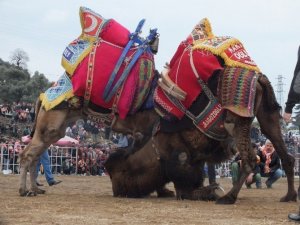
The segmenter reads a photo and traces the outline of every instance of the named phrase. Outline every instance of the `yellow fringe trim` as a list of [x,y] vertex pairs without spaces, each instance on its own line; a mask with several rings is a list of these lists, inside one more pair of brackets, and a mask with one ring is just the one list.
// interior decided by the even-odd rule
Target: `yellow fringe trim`
[[47,111],[54,108],[56,106],[60,104],[61,102],[66,101],[73,97],[74,96],[73,91],[74,90],[69,90],[64,94],[58,97],[52,101],[51,102],[49,101],[48,100],[45,94],[46,93],[41,93],[39,97],[42,103],[42,105],[46,111]]
[[204,24],[204,27],[206,28],[204,28],[207,35],[207,38],[213,38],[214,36],[214,34],[213,34],[210,21],[209,22],[208,18],[205,18],[201,20],[200,23],[200,24]]
[[225,40],[224,41],[218,48],[212,47],[214,46],[207,45],[204,43],[205,41],[210,39],[211,38],[206,38],[204,39],[203,39],[196,41],[193,47],[193,49],[201,49],[209,51],[214,54],[219,56],[222,57],[222,58],[227,66],[240,67],[258,72],[259,73],[260,73],[260,69],[256,66],[246,65],[248,64],[241,63],[237,61],[232,60],[226,55],[225,50],[232,46],[236,44],[238,44],[242,45],[242,44],[238,39],[234,38],[232,38]]

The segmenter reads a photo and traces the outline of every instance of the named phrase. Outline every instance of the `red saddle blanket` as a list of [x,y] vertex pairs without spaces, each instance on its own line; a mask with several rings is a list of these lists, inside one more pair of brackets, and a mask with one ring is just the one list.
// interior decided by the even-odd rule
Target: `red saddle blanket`
[[[74,95],[85,98],[85,100],[90,101],[97,105],[107,109],[115,109],[119,114],[121,118],[125,118],[129,112],[134,113],[141,105],[149,90],[152,79],[154,75],[154,61],[153,54],[149,52],[143,53],[133,67],[124,83],[113,98],[109,102],[105,102],[102,98],[105,87],[111,75],[124,48],[128,42],[130,33],[127,29],[113,19],[106,20],[100,15],[87,8],[80,7],[80,16],[82,29],[82,33],[79,38],[72,42],[64,51],[62,63],[64,67],[70,76],[72,82]],[[117,82],[120,76],[131,59],[137,50],[134,45],[127,54],[123,63],[118,72],[114,82]]]
[[[192,56],[192,60],[197,63],[194,64],[197,71],[201,76],[201,79],[206,82],[216,70],[221,70],[223,69],[218,60],[213,54],[208,51],[196,49],[192,50],[186,42],[182,42],[170,62],[169,76],[172,81],[178,85],[181,89],[187,93],[185,100],[181,102],[187,110],[202,91],[201,87],[198,82],[191,65],[190,61]],[[169,113],[180,119],[184,116],[184,112],[183,112],[177,108],[160,87],[155,89],[154,97],[155,103],[161,106]],[[156,109],[158,113],[163,116],[161,111],[157,107]]]
[[[196,77],[197,75],[206,83],[215,71],[225,69],[222,67],[231,68],[241,68],[234,71],[241,72],[239,80],[252,80],[247,77],[251,77],[260,72],[258,67],[248,54],[241,42],[237,39],[227,36],[214,36],[208,19],[205,18],[196,25],[187,39],[180,44],[176,52],[170,62],[169,71],[168,76],[169,74],[170,79],[186,93],[186,97],[181,103],[185,109],[188,109],[201,92],[202,89]],[[176,106],[169,98],[168,94],[163,91],[161,87],[158,87],[155,92],[154,98],[157,112],[163,117],[168,118],[174,116],[179,119],[181,119],[185,113]],[[245,104],[240,104],[236,103],[235,107],[243,108],[243,116],[249,116],[253,114],[245,112],[250,109],[247,107],[253,103],[253,97],[247,99],[245,97]],[[223,59],[224,65],[219,64],[219,59]],[[244,83],[248,85],[247,81],[241,83]],[[222,74],[226,76],[227,72]],[[234,110],[235,113],[240,110]],[[255,85],[254,80],[252,85]],[[250,94],[246,96],[251,96]]]
[[[79,65],[72,76],[73,92],[76,96],[84,97],[86,90],[86,85],[88,78],[88,70],[91,69],[93,73],[90,86],[91,86],[91,92],[89,100],[95,104],[108,109],[112,109],[114,103],[121,118],[125,118],[129,111],[133,112],[137,110],[143,101],[137,99],[141,89],[149,90],[154,72],[153,56],[146,53],[142,55],[131,71],[118,94],[113,97],[109,102],[105,102],[102,98],[103,92],[113,70],[124,48],[117,47],[105,42],[100,42],[96,48],[95,57],[92,67],[89,63],[89,54]],[[122,65],[117,75],[117,81],[126,66]],[[128,56],[132,55],[135,51],[135,49],[129,50]]]
[[[235,94],[229,95],[224,92],[222,95],[222,103],[226,104],[226,108],[236,113],[243,112],[241,116],[253,116],[253,96],[255,96],[251,88],[255,87],[256,75],[260,70],[248,54],[241,42],[237,39],[228,36],[220,37],[213,35],[209,21],[205,18],[198,23],[186,40],[181,43],[170,62],[168,73],[169,78],[185,93],[184,97],[182,96],[175,101],[176,95],[172,95],[172,85],[169,90],[164,87],[164,91],[159,85],[155,90],[154,97],[155,109],[161,117],[170,120],[176,118],[180,121],[187,111],[202,91],[202,86],[200,85],[198,76],[205,84],[215,72],[226,69],[226,73],[222,73],[223,84],[222,88],[227,91],[231,85],[230,81],[235,81],[235,87],[241,87],[241,89],[235,90],[231,89]],[[220,141],[225,138],[223,122],[223,107],[217,100],[212,97],[209,103],[199,115],[195,115],[187,114],[193,121],[197,128],[208,136]],[[229,81],[225,77],[231,73],[238,74],[238,76],[233,76]],[[221,65],[219,60],[222,60],[224,64]],[[248,86],[252,87],[244,90]],[[237,103],[236,99],[240,99]]]

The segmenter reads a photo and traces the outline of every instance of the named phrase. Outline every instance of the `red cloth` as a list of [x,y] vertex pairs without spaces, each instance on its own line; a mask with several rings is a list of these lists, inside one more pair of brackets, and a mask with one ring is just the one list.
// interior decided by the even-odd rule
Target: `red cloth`
[[[106,43],[102,43],[97,47],[95,60],[94,65],[94,71],[91,95],[90,100],[92,102],[95,104],[108,109],[111,109],[115,99],[115,95],[107,104],[102,98],[103,92],[111,74],[123,50],[122,48],[115,47]],[[131,108],[135,94],[138,84],[139,75],[140,67],[140,63],[141,59],[146,58],[153,60],[152,55],[144,53],[137,63],[133,67],[127,78],[124,83],[122,91],[121,91],[119,100],[117,103],[117,109],[120,116],[123,120],[125,118]],[[73,91],[75,95],[83,97],[85,92],[88,66],[88,55],[79,65],[75,71],[72,77]],[[117,81],[122,73],[124,69],[124,63],[120,69],[116,77],[115,81]],[[127,55],[131,55],[135,52],[131,49]]]
[[110,19],[109,21],[102,30],[100,34],[100,37],[104,40],[108,42],[110,42],[120,46],[126,46],[126,45],[129,41],[129,37],[130,33],[128,29],[124,27],[116,21],[114,19]]
[[[188,43],[182,42],[179,46],[176,52],[170,62],[170,70],[169,75],[170,79],[174,82],[183,90],[187,93],[186,99],[182,102],[184,106],[188,109],[195,100],[202,90],[200,84],[199,84],[190,64],[190,50],[186,48]],[[193,50],[192,53],[194,64],[197,71],[202,80],[207,81],[213,73],[214,71],[223,69],[219,63],[216,57],[211,53],[207,51],[203,50]],[[170,113],[174,115],[180,120],[184,115],[167,97],[164,93],[162,89],[158,87],[155,93],[165,105],[169,106]],[[163,108],[167,108],[164,105]],[[156,103],[160,104],[159,102]]]

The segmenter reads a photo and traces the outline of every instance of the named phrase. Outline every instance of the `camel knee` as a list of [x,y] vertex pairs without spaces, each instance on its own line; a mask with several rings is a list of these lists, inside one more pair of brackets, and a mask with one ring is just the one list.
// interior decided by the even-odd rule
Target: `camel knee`
[[40,140],[44,143],[52,143],[58,140],[64,136],[65,132],[65,130],[60,128],[61,127],[47,127],[43,130],[41,130],[41,134],[42,140]]
[[282,166],[286,173],[287,174],[293,173],[294,163],[295,165],[295,159],[292,155],[288,154],[286,158],[287,159],[282,159]]
[[20,165],[28,167],[30,164],[31,166],[33,162],[34,164],[39,158],[38,151],[31,151],[29,150],[25,151],[25,149],[19,157],[19,161]]

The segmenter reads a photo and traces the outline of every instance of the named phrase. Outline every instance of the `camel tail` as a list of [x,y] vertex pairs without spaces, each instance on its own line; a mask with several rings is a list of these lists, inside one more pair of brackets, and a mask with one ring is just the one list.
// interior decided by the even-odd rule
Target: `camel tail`
[[36,100],[35,109],[35,117],[34,122],[31,133],[30,132],[30,137],[33,137],[36,127],[37,119],[42,103],[42,102],[38,96],[38,99]]
[[275,95],[273,88],[267,76],[262,74],[258,79],[259,84],[262,86],[263,92],[263,100],[264,110],[268,112],[272,112],[281,110],[281,107],[277,101]]

